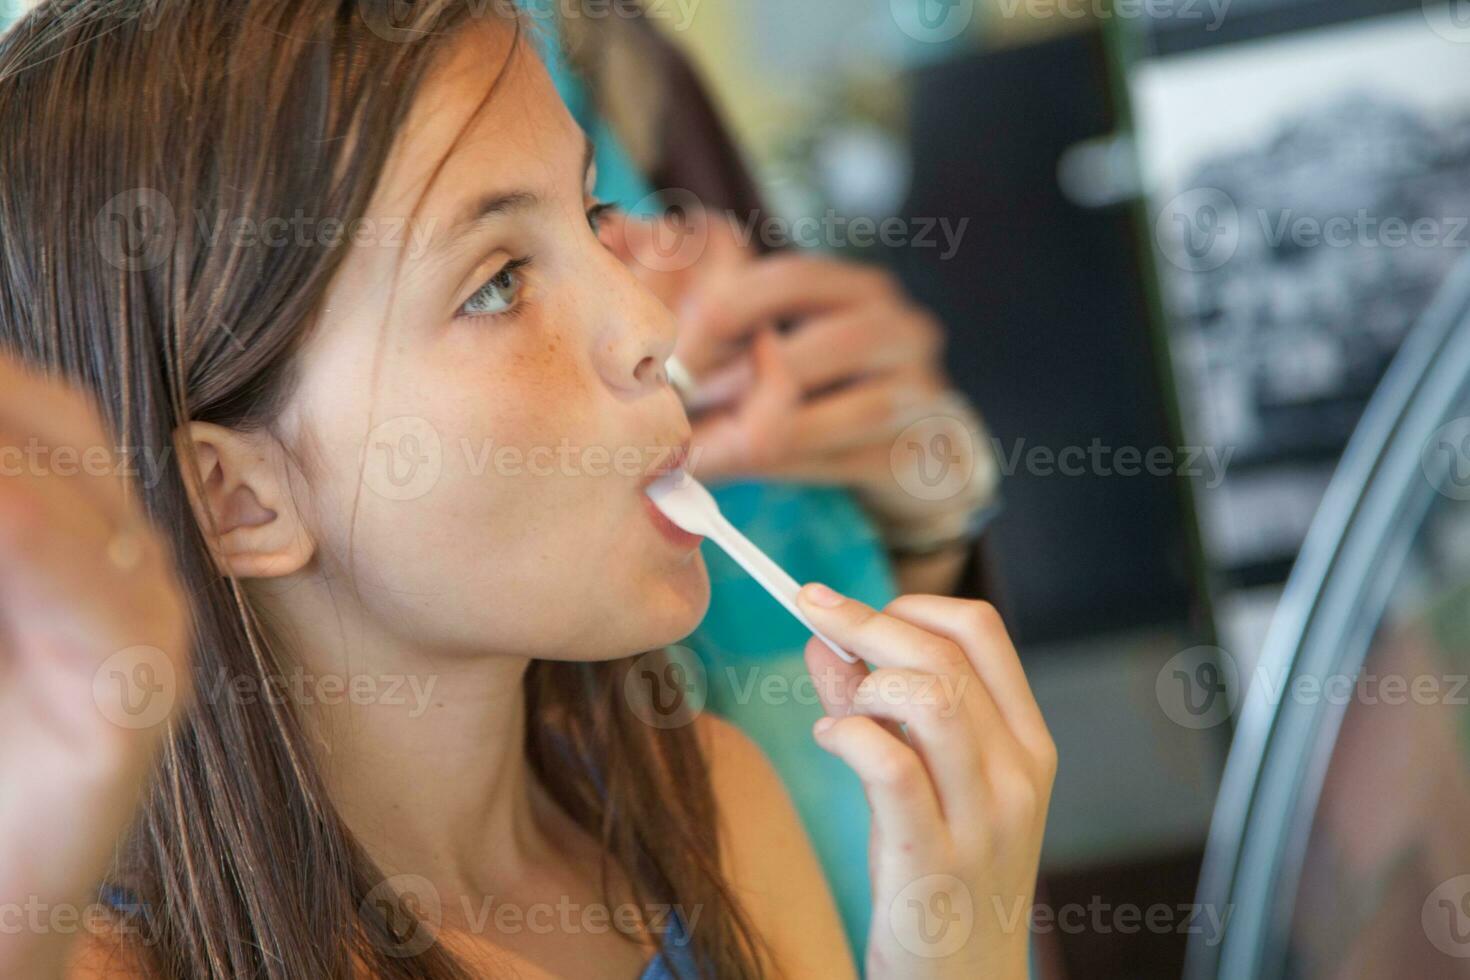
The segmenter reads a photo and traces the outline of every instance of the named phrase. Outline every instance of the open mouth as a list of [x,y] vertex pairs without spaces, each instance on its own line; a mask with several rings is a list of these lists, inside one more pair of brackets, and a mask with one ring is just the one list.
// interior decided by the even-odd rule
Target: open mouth
[[687,439],[682,445],[669,448],[640,482],[640,494],[645,511],[656,528],[668,542],[683,551],[693,551],[704,540],[702,536],[688,532],[672,522],[653,502],[644,491],[656,480],[663,476],[683,470],[689,458],[689,442]]

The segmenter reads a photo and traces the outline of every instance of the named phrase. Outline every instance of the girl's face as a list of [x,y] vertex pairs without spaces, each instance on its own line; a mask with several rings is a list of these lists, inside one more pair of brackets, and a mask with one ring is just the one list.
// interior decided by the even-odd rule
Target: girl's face
[[[408,648],[448,654],[498,652],[567,661],[623,656],[676,641],[692,630],[708,605],[708,581],[695,539],[657,518],[641,489],[688,444],[689,422],[663,371],[675,339],[672,316],[597,239],[588,143],[524,40],[512,56],[509,29],[470,29],[427,79],[356,236],[301,360],[301,380],[281,426],[290,443],[309,449],[312,490],[300,516],[323,570],[356,578],[366,626]],[[509,65],[487,102],[490,81],[509,56]],[[338,601],[352,593],[332,587]]]

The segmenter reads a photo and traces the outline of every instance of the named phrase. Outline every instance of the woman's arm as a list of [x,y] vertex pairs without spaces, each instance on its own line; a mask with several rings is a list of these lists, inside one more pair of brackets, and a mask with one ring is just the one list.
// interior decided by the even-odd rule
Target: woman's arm
[[760,748],[732,724],[705,714],[696,722],[710,769],[716,801],[721,815],[722,856],[728,880],[736,890],[758,934],[766,940],[773,962],[766,964],[773,975],[794,978],[816,976],[838,980],[856,975],[837,909],[809,839],[778,775]]
[[893,557],[893,570],[900,594],[928,594],[953,595],[959,590],[963,571],[971,558],[971,554],[978,545],[973,541],[967,541],[933,554],[907,557],[897,556]]

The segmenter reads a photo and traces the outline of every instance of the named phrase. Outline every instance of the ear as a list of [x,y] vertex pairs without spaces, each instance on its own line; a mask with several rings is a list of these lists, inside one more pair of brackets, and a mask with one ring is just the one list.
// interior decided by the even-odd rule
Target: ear
[[186,478],[192,510],[210,546],[213,559],[221,573],[244,579],[281,577],[301,570],[314,555],[315,543],[294,506],[289,489],[286,453],[270,432],[242,432],[210,423],[192,421],[175,430],[174,440],[182,465],[188,465],[187,443],[192,443],[198,469],[199,487]]

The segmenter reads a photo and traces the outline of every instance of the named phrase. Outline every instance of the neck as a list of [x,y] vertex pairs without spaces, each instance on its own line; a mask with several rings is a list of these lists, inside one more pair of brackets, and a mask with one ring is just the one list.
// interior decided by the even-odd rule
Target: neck
[[[431,658],[401,650],[369,660],[400,667],[371,668],[356,652],[320,668],[322,676],[347,678],[347,693],[334,698],[318,697],[312,709],[321,730],[320,764],[333,802],[358,840],[384,873],[423,875],[444,893],[488,894],[505,887],[552,850],[538,828],[548,801],[531,775],[524,754],[525,703],[522,683],[529,661],[513,657]],[[403,672],[403,664],[416,664],[411,674]]]

